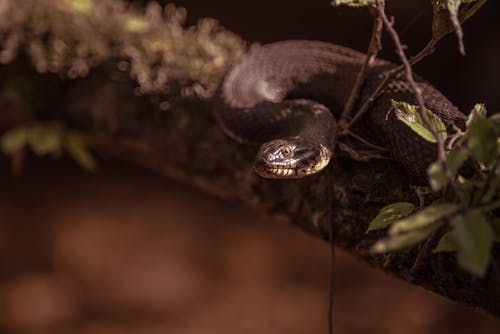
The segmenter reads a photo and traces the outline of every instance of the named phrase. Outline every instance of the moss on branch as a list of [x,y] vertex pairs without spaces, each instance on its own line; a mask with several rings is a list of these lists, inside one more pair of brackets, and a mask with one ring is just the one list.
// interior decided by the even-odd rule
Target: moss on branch
[[123,59],[119,64],[120,69],[129,71],[134,79],[138,82],[141,93],[164,92],[171,88],[174,81],[176,87],[180,84],[184,94],[191,93],[194,84],[200,85],[209,92],[215,89],[227,67],[243,54],[246,44],[236,35],[224,29],[214,19],[202,19],[194,26],[186,28],[184,24],[186,11],[173,5],[162,7],[153,1],[143,9],[137,9],[117,0],[0,0],[0,63],[6,64],[12,61],[21,49],[28,54],[36,69],[42,73],[48,72],[60,74],[73,78],[86,76],[91,68],[111,59]]

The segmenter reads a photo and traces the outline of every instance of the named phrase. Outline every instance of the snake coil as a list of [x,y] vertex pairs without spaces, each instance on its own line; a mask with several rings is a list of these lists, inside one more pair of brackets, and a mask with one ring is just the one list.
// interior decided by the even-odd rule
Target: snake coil
[[[346,102],[364,58],[363,54],[345,47],[318,41],[305,41],[294,40],[272,43],[250,51],[226,75],[220,88],[214,114],[225,133],[238,142],[261,145],[254,164],[255,171],[264,178],[298,178],[321,171],[329,162],[333,154],[336,141],[336,123],[334,115],[338,115]],[[414,95],[405,79],[401,76],[392,80],[372,104],[365,117],[368,127],[374,134],[391,152],[394,157],[411,173],[425,178],[427,166],[436,158],[436,147],[411,130],[394,115],[391,99],[416,104]],[[416,77],[417,82],[422,91],[426,107],[440,118],[449,130],[454,125],[463,127],[466,117],[442,94],[423,79]],[[371,94],[382,78],[381,74],[396,65],[383,60],[376,60],[368,75],[358,101],[362,101]]]

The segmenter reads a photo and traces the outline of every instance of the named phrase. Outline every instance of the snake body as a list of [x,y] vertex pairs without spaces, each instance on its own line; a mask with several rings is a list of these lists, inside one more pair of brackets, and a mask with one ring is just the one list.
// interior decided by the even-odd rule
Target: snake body
[[[253,166],[259,175],[269,178],[297,178],[318,172],[327,165],[334,151],[337,128],[335,118],[342,110],[365,58],[364,54],[345,47],[318,41],[297,41],[271,43],[250,51],[227,73],[219,90],[215,111],[215,116],[225,133],[239,142],[251,144],[262,144]],[[436,157],[436,145],[423,139],[395,116],[391,100],[402,101],[413,104],[418,104],[408,83],[402,75],[392,80],[373,103],[364,118],[373,137],[377,138],[408,171],[419,176],[425,176],[427,167]],[[426,107],[440,118],[449,130],[454,126],[463,127],[466,117],[446,97],[424,80],[417,76],[416,80],[422,92]],[[371,94],[382,78],[382,73],[396,65],[383,60],[376,60],[367,76],[358,101],[362,101]]]

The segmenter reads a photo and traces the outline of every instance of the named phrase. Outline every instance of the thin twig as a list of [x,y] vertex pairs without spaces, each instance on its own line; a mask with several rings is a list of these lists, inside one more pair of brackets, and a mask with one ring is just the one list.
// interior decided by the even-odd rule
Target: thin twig
[[427,114],[424,112],[425,108],[425,104],[421,89],[416,82],[414,78],[410,62],[406,56],[403,46],[396,31],[393,26],[393,22],[389,20],[385,13],[381,0],[377,4],[377,9],[383,20],[385,25],[385,27],[392,39],[396,47],[396,51],[404,67],[406,80],[407,80],[417,100],[418,105],[420,108],[420,115],[434,136],[438,143],[438,146],[442,146],[439,150],[439,155],[445,154],[443,142],[439,134],[431,124]]
[[335,249],[335,243],[336,235],[334,229],[332,209],[334,200],[334,197],[332,183],[332,178],[333,173],[328,173],[327,180],[328,178],[328,189],[327,194],[328,198],[327,205],[328,205],[326,218],[327,217],[329,223],[329,228],[330,255],[331,264],[330,262],[329,285],[328,314],[328,334],[334,334],[334,285],[335,263],[336,258]]
[[486,4],[487,0],[478,0],[477,2],[473,4],[471,8],[465,13],[463,18],[461,19],[460,23],[462,23],[471,18],[482,6]]
[[409,271],[411,275],[416,275],[421,268],[426,258],[431,254],[434,247],[438,241],[439,238],[444,234],[446,224],[440,227],[438,231],[425,241],[422,247],[418,252],[413,264]]
[[[363,115],[367,112],[372,103],[380,94],[389,82],[392,79],[404,69],[403,64],[384,73],[384,78],[370,95],[370,96],[365,99],[359,110],[348,124],[341,128],[341,132],[345,133],[347,129],[351,128],[354,124],[360,120]],[[453,31],[451,28],[450,30],[438,37],[434,36],[425,47],[409,60],[410,64],[414,65],[426,57],[434,52],[436,44],[445,36]],[[460,20],[461,24],[471,18],[486,2],[488,0],[479,0],[466,12]]]
[[358,111],[354,116],[350,122],[341,130],[344,134],[350,128],[358,121],[360,120],[362,116],[366,113],[374,100],[379,96],[382,91],[386,86],[390,80],[394,78],[403,68],[403,65],[386,72],[384,75],[384,78],[373,92],[364,100],[362,105]]
[[414,26],[417,21],[423,17],[426,11],[426,8],[424,7],[411,18],[405,25],[401,30],[399,34],[401,37],[405,36],[410,29],[411,28]]
[[348,129],[347,129],[345,133],[369,147],[378,151],[385,152],[389,151],[387,148],[376,145],[369,142],[360,136]]
[[347,120],[353,109],[369,69],[375,60],[378,53],[381,49],[381,39],[383,28],[383,22],[379,14],[377,14],[373,21],[373,26],[368,49],[364,62],[358,73],[353,87],[346,103],[345,103],[343,111],[339,121],[339,125],[341,129],[347,124]]
[[[404,65],[399,65],[383,74],[384,78],[383,79],[376,88],[364,102],[359,110],[350,122],[344,129],[344,132],[361,119],[361,118],[368,110],[372,103],[380,94],[387,85],[389,81],[395,78],[399,73],[405,69]],[[435,43],[429,42],[420,52],[409,60],[409,64],[413,65],[417,63],[426,57],[434,52],[434,47]]]
[[[416,55],[410,59],[410,63],[413,65],[420,61],[427,56],[433,52],[435,48],[435,46],[442,38],[446,36],[450,33],[454,31],[454,27],[452,26],[440,35],[434,35],[425,47]],[[465,12],[461,18],[459,23],[462,24],[469,19],[485,4],[487,0],[480,0],[475,3],[472,6],[467,12]]]
[[334,334],[334,285],[335,263],[336,256],[335,251],[335,242],[334,237],[333,226],[330,226],[330,231],[329,235],[330,241],[330,256],[331,264],[330,262],[329,285],[329,290],[328,313],[328,334]]
[[339,142],[338,145],[340,151],[346,153],[349,158],[356,161],[365,162],[373,160],[382,160],[395,161],[394,157],[389,155],[385,155],[381,154],[379,150],[372,150],[374,151],[366,150],[362,151],[354,149],[345,143]]
[[382,0],[378,0],[376,8],[384,22],[385,27],[392,39],[396,47],[396,51],[401,60],[405,70],[405,77],[413,92],[418,103],[419,109],[419,113],[426,126],[432,133],[437,143],[438,153],[437,159],[441,162],[447,177],[454,190],[455,193],[459,199],[462,210],[466,210],[468,206],[464,195],[457,183],[453,174],[449,168],[446,161],[446,153],[445,144],[439,133],[430,121],[426,112],[425,104],[421,89],[415,81],[410,63],[406,55],[398,34],[394,28],[393,23],[388,18],[384,10],[384,6]]

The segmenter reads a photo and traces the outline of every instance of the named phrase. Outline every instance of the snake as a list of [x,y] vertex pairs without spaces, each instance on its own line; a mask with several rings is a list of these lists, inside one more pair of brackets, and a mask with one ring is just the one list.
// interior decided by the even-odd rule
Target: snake
[[[284,179],[300,178],[323,171],[333,158],[339,130],[337,120],[343,109],[355,84],[356,78],[366,58],[365,54],[343,46],[319,41],[289,40],[271,43],[252,49],[229,69],[218,89],[214,111],[215,118],[227,136],[240,143],[260,145],[253,165],[255,172],[263,178]],[[400,74],[391,80],[374,100],[370,101],[370,106],[363,118],[368,136],[385,147],[390,153],[408,172],[421,178],[426,178],[428,166],[438,157],[436,144],[424,139],[396,116],[392,101],[400,101],[416,105],[417,101],[409,83],[404,75]],[[416,74],[415,80],[422,94],[425,107],[439,117],[449,131],[465,126],[466,116],[438,90]],[[370,66],[355,105],[355,110],[374,92],[388,70],[395,68],[396,64],[377,58]]]

